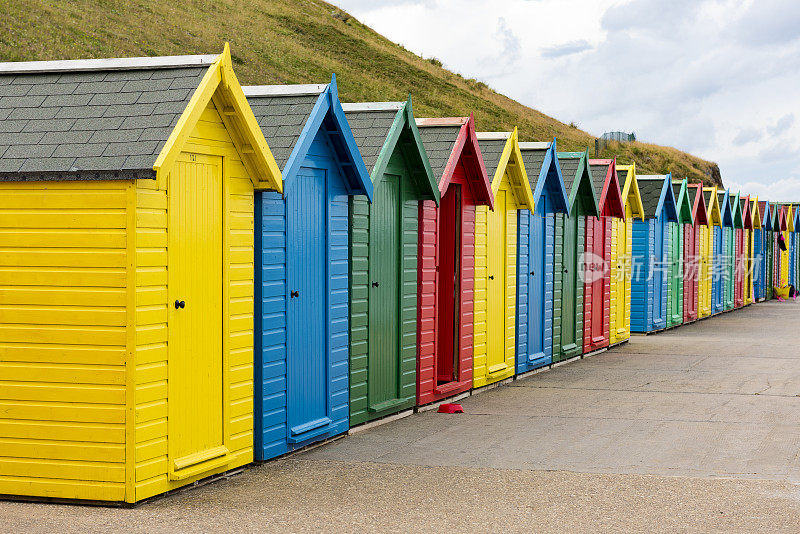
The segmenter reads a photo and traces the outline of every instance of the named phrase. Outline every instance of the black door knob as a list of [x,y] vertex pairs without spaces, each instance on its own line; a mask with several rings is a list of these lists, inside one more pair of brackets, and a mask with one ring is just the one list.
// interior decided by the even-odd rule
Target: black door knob
[[491,274],[488,278],[491,280],[494,280],[494,276],[492,275]]
[[176,300],[174,304],[175,309],[180,309],[185,308],[185,302],[186,301]]
[[530,273],[531,276],[534,276],[535,274],[534,270],[533,272],[532,270]]
[[372,283],[372,287],[376,288],[379,287],[379,282],[377,281],[373,281]]
[[299,297],[299,291],[290,291],[290,298],[294,298]]

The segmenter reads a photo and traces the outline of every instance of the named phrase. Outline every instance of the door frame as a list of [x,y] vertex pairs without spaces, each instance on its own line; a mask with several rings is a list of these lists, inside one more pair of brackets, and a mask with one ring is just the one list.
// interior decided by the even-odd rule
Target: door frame
[[[189,160],[194,155],[211,158],[219,158],[221,186],[222,248],[220,261],[222,262],[222,330],[221,356],[222,376],[222,421],[223,445],[202,454],[198,454],[192,463],[180,466],[176,465],[175,441],[171,439],[170,428],[170,421],[176,417],[175,404],[169,401],[171,397],[170,389],[177,381],[174,368],[170,363],[170,347],[174,333],[168,322],[176,310],[168,304],[177,299],[173,289],[176,281],[174,269],[167,268],[167,283],[168,335],[167,362],[168,370],[167,397],[168,401],[167,438],[168,479],[175,481],[196,477],[229,464],[234,458],[231,452],[230,405],[230,376],[229,372],[230,358],[230,268],[231,262],[229,241],[230,231],[230,182],[229,165],[225,163],[226,151],[221,148],[203,146],[201,151],[182,150],[176,158],[176,162]],[[172,205],[175,197],[171,193],[171,170],[166,179],[167,191],[167,265],[174,265],[176,256],[175,236],[173,232]]]

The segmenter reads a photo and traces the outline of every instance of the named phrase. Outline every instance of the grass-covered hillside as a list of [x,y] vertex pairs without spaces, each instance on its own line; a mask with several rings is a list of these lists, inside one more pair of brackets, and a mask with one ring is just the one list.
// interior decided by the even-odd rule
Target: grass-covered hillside
[[[444,116],[465,115],[473,111],[480,130],[508,130],[518,125],[523,140],[547,140],[557,135],[561,150],[579,150],[595,144],[590,135],[495,92],[482,83],[457,75],[396,45],[332,5],[316,0],[77,0],[0,0],[0,60],[5,61],[218,53],[226,40],[230,42],[238,77],[243,84],[315,83],[327,81],[335,71],[343,101],[373,101],[402,100],[412,93],[416,116]],[[642,143],[611,146],[603,156],[618,155],[621,162],[635,161],[640,174],[672,171],[674,176],[720,183],[717,165],[672,148]]]

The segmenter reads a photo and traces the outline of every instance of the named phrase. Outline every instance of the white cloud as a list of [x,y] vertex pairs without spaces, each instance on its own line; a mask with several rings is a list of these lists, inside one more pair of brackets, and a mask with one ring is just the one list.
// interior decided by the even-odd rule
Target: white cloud
[[339,5],[381,33],[426,57],[434,56],[467,77],[481,79],[500,92],[566,122],[574,121],[595,135],[612,130],[635,131],[640,140],[675,146],[719,163],[725,184],[743,184],[779,195],[782,187],[791,192],[800,178],[795,168],[800,154],[800,127],[793,112],[800,107],[800,4],[794,0],[502,0],[410,0],[390,1],[338,0]]

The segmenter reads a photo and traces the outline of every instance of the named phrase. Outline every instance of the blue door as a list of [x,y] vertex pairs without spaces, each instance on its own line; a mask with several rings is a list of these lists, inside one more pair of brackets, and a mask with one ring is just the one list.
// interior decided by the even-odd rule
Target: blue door
[[653,251],[653,279],[652,283],[653,305],[654,312],[653,321],[653,325],[654,329],[664,328],[666,324],[666,305],[663,291],[664,287],[664,270],[666,266],[664,255],[665,240],[667,229],[667,224],[664,219],[655,221],[655,237]]
[[295,443],[305,441],[326,432],[331,421],[329,402],[328,313],[327,209],[326,170],[303,167],[299,171],[291,192],[286,201],[287,227],[287,249],[291,251],[287,259],[287,322],[290,327],[287,336],[287,350],[288,442]]
[[529,253],[528,314],[528,345],[527,364],[530,370],[552,362],[552,354],[548,357],[545,353],[545,281],[546,277],[545,256],[545,239],[547,204],[545,195],[542,193],[534,214],[530,216],[529,235]]
[[723,243],[723,229],[719,226],[714,226],[714,257],[712,277],[712,312],[715,313],[721,312],[723,308],[723,289],[724,267],[723,260],[724,256]]
[[762,271],[763,271],[762,243],[763,241],[762,230],[756,229],[754,231],[753,268],[754,290],[756,300],[763,298],[763,283],[764,279]]

